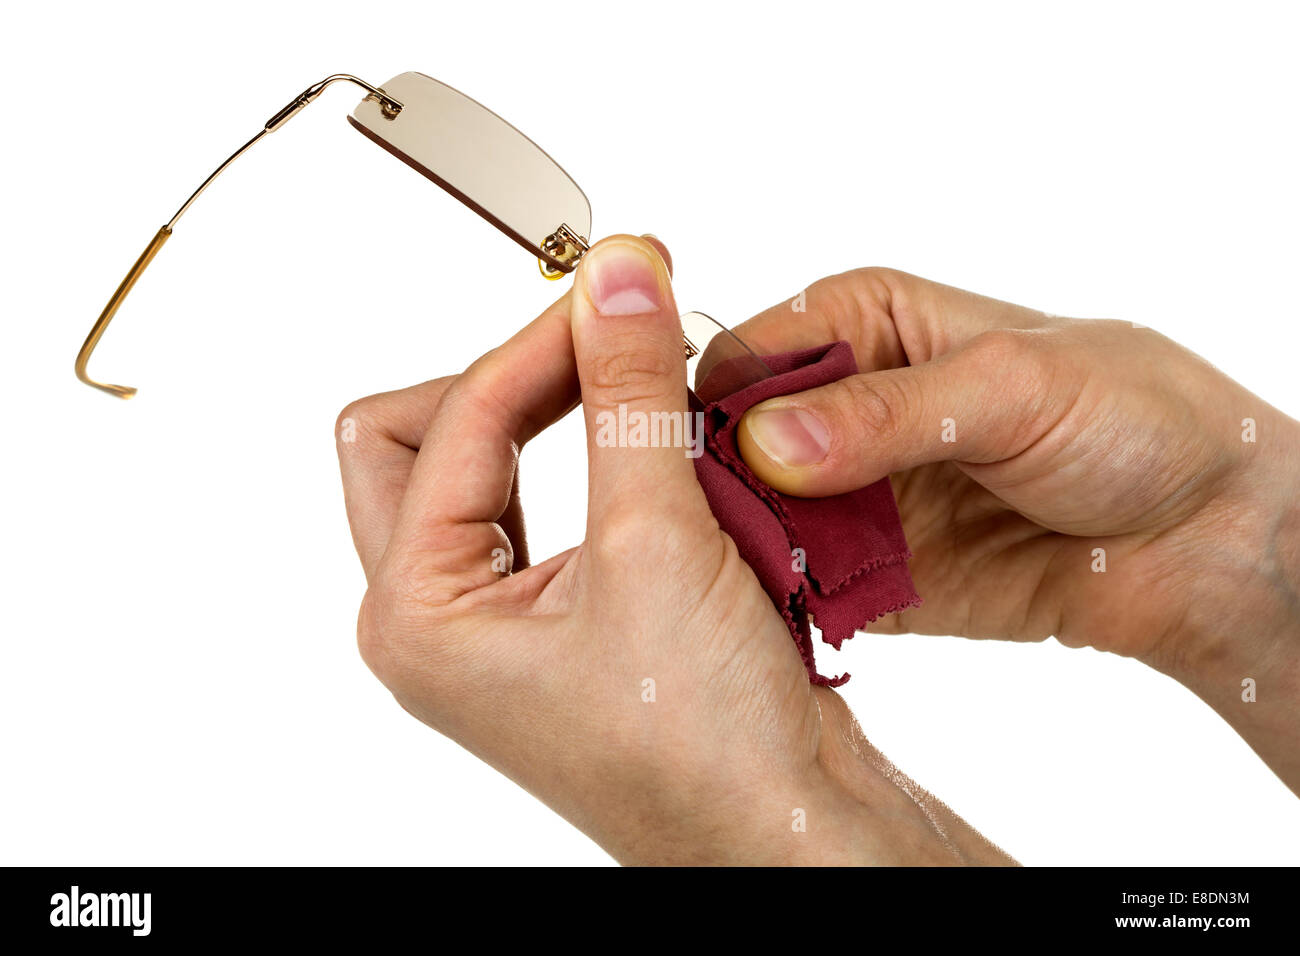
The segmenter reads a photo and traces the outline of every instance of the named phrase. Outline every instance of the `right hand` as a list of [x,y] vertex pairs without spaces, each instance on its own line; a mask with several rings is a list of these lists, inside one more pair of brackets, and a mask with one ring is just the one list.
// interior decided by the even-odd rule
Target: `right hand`
[[[1126,322],[1063,319],[888,270],[865,269],[825,279],[806,289],[800,313],[787,301],[736,329],[759,352],[786,351],[846,338],[853,344],[861,374],[813,390],[764,402],[749,411],[737,433],[745,462],[764,481],[786,494],[814,497],[842,493],[891,474],[914,560],[910,566],[924,606],[877,622],[867,630],[1037,640],[1053,635],[1069,646],[1087,645],[1140,659],[1189,685],[1234,725],[1294,791],[1300,787],[1300,425],[1189,352],[1152,330]],[[1250,676],[1262,690],[1256,703],[1241,701],[1242,680]]]

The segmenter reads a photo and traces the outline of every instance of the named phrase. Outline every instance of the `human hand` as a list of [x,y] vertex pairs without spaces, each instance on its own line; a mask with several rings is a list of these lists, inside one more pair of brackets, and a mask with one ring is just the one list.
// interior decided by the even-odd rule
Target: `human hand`
[[[681,332],[666,266],[656,247],[630,236],[599,242],[582,260],[572,292],[460,376],[361,400],[342,412],[338,445],[350,524],[368,582],[357,628],[362,656],[405,709],[516,780],[625,862],[871,862],[890,863],[1007,862],[1007,857],[891,766],[869,745],[834,691],[812,687],[785,624],[712,516],[684,449],[603,447],[595,439],[601,412],[686,412],[687,404]],[[588,433],[589,497],[586,536],[581,546],[528,567],[517,476],[519,449],[581,399]]]
[[[914,557],[910,567],[924,605],[869,625],[868,630],[1039,640],[1047,637],[1136,657],[1184,682],[1223,714],[1294,791],[1300,786],[1300,426],[1191,353],[1151,330],[1127,322],[1071,320],[1025,309],[889,270],[865,269],[821,280],[805,291],[801,314],[788,302],[762,313],[736,330],[758,352],[778,352],[846,338],[853,344],[862,375],[752,408],[736,434],[746,463],[763,480],[788,495],[819,496],[844,492],[890,474]],[[1242,700],[1246,677],[1259,688],[1256,702]]]

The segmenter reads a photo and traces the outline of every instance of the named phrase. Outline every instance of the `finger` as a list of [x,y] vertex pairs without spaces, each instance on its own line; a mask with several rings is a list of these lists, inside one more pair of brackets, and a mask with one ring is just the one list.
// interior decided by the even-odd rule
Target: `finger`
[[660,255],[668,271],[670,278],[673,274],[673,260],[670,252],[665,243],[656,236],[647,232],[640,237],[656,249]]
[[519,466],[517,462],[506,510],[497,521],[510,543],[510,549],[513,555],[511,570],[517,572],[527,568],[530,563],[527,542],[525,520],[520,493]]
[[597,531],[615,515],[681,513],[707,507],[695,479],[690,452],[694,423],[688,412],[682,332],[665,262],[651,244],[628,235],[602,240],[587,253],[577,270],[572,307],[572,331],[588,437],[589,471],[589,531]]
[[[399,506],[424,435],[428,430],[437,404],[455,376],[448,376],[408,388],[374,395],[350,403],[337,418],[336,438],[344,489],[345,505],[355,546],[368,580],[389,542]],[[524,521],[516,478],[509,505],[500,522],[513,545],[515,571],[527,566]],[[667,246],[659,238],[647,233],[643,238],[659,252],[671,272],[672,260]],[[567,296],[551,307],[555,308],[567,301]]]
[[869,371],[919,364],[964,345],[982,333],[999,328],[1037,329],[1049,320],[1043,313],[889,269],[863,268],[824,278],[787,300],[760,313],[733,330],[744,342],[763,355],[814,347],[843,339],[852,343],[860,370]]
[[863,487],[891,473],[934,461],[951,460],[974,464],[1009,460],[1039,441],[1068,412],[1081,387],[1080,374],[1071,364],[1056,361],[1041,332],[997,331],[979,336],[961,349],[921,365],[856,375],[825,386],[758,404],[744,415],[736,435],[743,459],[760,479],[782,492],[798,496],[827,496]]
[[578,389],[569,324],[569,294],[502,346],[478,360],[447,389],[425,435],[402,500],[384,564],[396,562],[400,570],[418,570],[424,598],[433,604],[447,603],[470,590],[497,580],[503,567],[511,567],[515,556],[501,523],[510,510],[520,448],[535,435],[568,412],[577,403]]
[[388,544],[399,505],[424,434],[427,430],[437,404],[454,377],[449,376],[404,389],[373,395],[350,403],[339,415],[335,433],[347,515],[355,546],[368,580]]

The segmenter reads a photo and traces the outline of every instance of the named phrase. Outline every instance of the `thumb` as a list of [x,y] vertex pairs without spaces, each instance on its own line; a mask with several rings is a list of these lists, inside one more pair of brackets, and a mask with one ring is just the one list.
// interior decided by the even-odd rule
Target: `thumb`
[[584,256],[578,268],[571,306],[573,342],[588,438],[589,468],[589,526],[596,531],[617,515],[639,515],[653,520],[708,510],[695,478],[690,452],[696,439],[695,424],[688,410],[684,343],[665,262],[655,245],[631,236],[615,236],[599,242]]
[[802,498],[841,494],[864,486],[895,472],[944,459],[980,464],[1007,460],[1029,447],[1063,416],[1070,403],[1046,365],[1047,355],[1033,344],[1030,333],[1000,329],[977,337],[961,349],[920,365],[854,375],[815,389],[762,402],[745,413],[736,434],[742,457],[757,477],[779,491]]

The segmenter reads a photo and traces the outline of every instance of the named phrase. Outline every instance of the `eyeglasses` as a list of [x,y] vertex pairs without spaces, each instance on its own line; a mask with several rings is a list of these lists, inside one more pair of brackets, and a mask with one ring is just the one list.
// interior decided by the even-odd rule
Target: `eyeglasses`
[[[216,168],[158,231],[110,298],[79,351],[75,365],[76,377],[86,384],[124,400],[137,394],[134,387],[104,383],[91,378],[86,369],[96,346],[132,288],[172,234],[177,222],[221,173],[262,138],[278,130],[335,83],[348,82],[365,89],[366,95],[347,118],[356,130],[456,198],[536,257],[542,276],[555,280],[572,271],[590,246],[591,206],[583,192],[566,172],[534,142],[501,117],[469,97],[422,73],[407,71],[377,87],[348,74],[334,74],[310,86],[265,122],[262,129]],[[715,337],[726,330],[701,313],[695,313],[695,343],[688,328],[685,341],[688,358],[709,349],[728,358],[750,351],[737,340],[725,347]]]

